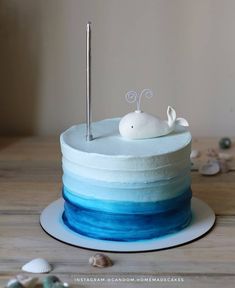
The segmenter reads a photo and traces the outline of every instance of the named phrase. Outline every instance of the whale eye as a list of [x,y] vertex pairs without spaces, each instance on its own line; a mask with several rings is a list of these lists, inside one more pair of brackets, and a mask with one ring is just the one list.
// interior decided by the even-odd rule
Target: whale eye
[[134,128],[132,124],[131,128]]

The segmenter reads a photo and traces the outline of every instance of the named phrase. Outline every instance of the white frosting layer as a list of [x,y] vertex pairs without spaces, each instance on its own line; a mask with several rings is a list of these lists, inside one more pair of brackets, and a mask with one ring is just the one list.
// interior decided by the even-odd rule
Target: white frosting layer
[[191,135],[184,127],[177,127],[175,132],[166,136],[157,138],[140,140],[126,140],[119,135],[118,127],[120,119],[114,118],[92,123],[94,141],[87,142],[85,137],[86,133],[84,124],[77,125],[70,128],[61,135],[61,147],[63,155],[63,166],[64,170],[80,177],[108,182],[133,183],[152,182],[160,180],[170,179],[177,176],[182,171],[189,169],[190,160],[189,157],[190,153]]

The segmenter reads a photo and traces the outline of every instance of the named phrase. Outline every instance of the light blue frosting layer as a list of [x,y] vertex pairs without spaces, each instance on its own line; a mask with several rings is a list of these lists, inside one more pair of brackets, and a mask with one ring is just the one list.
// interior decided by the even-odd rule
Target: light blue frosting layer
[[63,179],[63,183],[65,187],[69,190],[73,197],[84,197],[92,199],[104,200],[121,201],[126,200],[124,201],[140,202],[159,201],[173,198],[180,195],[185,190],[190,186],[191,180],[190,173],[188,169],[183,171],[176,177],[172,178],[168,180],[164,180],[146,183],[135,183],[105,182],[89,179],[83,178],[76,175],[71,172],[64,169]]
[[119,133],[119,124],[120,118],[115,118],[111,119],[107,119],[92,123],[92,131],[94,139],[93,141],[86,141],[86,124],[81,124],[73,126],[61,134],[61,143],[77,151],[82,151],[89,154],[93,153],[99,155],[104,155],[120,157],[128,156],[137,157],[147,157],[168,154],[181,149],[191,142],[191,133],[184,127],[180,126],[176,127],[175,131],[162,137],[138,140],[129,140],[122,137]]
[[63,169],[69,171],[78,176],[89,179],[93,179],[108,182],[136,183],[151,182],[173,178],[186,169],[189,169],[191,145],[191,134],[185,128],[179,127],[172,133],[163,137],[139,140],[126,140],[119,135],[118,128],[119,118],[109,119],[93,123],[93,133],[95,137],[93,141],[87,142],[85,136],[85,125],[82,124],[72,127],[63,133],[60,138],[63,157]]

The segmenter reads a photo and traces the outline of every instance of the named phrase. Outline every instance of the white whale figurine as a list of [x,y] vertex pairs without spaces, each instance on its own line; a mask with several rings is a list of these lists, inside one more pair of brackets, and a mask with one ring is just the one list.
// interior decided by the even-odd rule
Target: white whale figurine
[[140,101],[142,96],[146,96],[148,98],[152,97],[153,93],[150,89],[144,89],[139,96],[135,91],[131,91],[126,94],[126,98],[128,102],[137,102],[137,109],[135,112],[129,113],[123,117],[120,121],[119,126],[119,131],[121,135],[125,138],[132,139],[143,139],[159,137],[170,133],[175,130],[176,125],[189,126],[187,120],[183,118],[176,118],[176,113],[174,109],[169,105],[167,109],[167,114],[168,120],[162,120],[159,118],[149,114],[145,113],[140,110]]

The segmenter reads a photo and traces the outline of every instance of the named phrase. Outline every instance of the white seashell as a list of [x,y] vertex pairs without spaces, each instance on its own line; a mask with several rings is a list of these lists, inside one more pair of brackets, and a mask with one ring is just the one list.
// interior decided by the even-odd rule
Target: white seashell
[[198,158],[200,155],[200,151],[198,150],[192,150],[190,156],[191,159]]
[[93,256],[92,255],[89,259],[89,263],[93,266],[95,267],[104,268],[110,266],[112,266],[113,263],[112,263],[111,259],[107,256],[103,254],[99,253],[98,253]]
[[199,173],[202,175],[210,176],[218,174],[220,171],[220,166],[218,162],[219,161],[213,161],[209,162],[200,166],[199,169]]
[[7,282],[6,287],[9,287],[16,282],[20,282],[15,278],[11,279]]
[[43,273],[47,273],[51,271],[52,269],[51,265],[48,262],[48,261],[42,258],[36,258],[25,264],[22,268],[23,271],[33,273],[39,273],[39,274]]
[[231,160],[233,157],[232,155],[227,153],[222,153],[222,152],[218,154],[219,158],[219,159],[227,161]]
[[17,275],[16,278],[25,288],[31,288],[35,287],[36,283],[37,283],[38,279],[37,277],[31,277],[24,275]]

